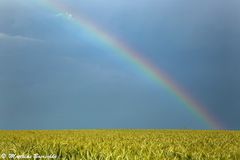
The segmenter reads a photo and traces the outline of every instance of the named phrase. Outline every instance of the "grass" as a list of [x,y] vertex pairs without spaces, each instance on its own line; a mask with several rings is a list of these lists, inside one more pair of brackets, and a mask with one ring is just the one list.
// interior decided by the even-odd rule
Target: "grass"
[[[14,154],[15,158],[22,156],[38,154],[42,156],[56,155],[58,159],[72,159],[95,160],[146,160],[173,160],[171,159],[180,160],[219,160],[226,160],[230,159],[235,160],[240,160],[240,131],[201,131],[179,130],[73,130],[51,131],[32,131],[0,131],[0,156],[4,153],[8,156],[8,154]],[[55,157],[48,157],[49,159]]]

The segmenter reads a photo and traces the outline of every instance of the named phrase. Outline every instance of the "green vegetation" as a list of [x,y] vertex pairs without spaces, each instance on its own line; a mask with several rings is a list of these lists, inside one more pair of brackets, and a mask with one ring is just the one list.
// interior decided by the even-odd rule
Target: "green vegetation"
[[17,155],[32,155],[37,153],[42,156],[55,155],[60,159],[64,159],[103,160],[107,159],[112,160],[149,160],[170,160],[174,159],[195,160],[217,159],[226,160],[231,159],[236,160],[240,159],[240,131],[201,131],[179,130],[64,130],[62,131],[0,131],[0,157],[4,152],[8,157],[8,154],[15,154],[15,160]]

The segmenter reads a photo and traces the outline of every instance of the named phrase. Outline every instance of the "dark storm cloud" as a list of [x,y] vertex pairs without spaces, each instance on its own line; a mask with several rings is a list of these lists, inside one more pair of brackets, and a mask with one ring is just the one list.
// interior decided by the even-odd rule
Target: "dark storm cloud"
[[[0,1],[0,129],[36,129],[91,128],[180,128],[208,128],[180,102],[162,86],[157,85],[133,66],[112,53],[107,47],[97,44],[97,40],[92,38],[79,27],[71,24],[63,14],[43,7],[42,1]],[[204,104],[208,110],[226,124],[226,128],[239,129],[239,103],[238,98],[240,94],[240,69],[239,58],[240,24],[239,1],[226,2],[222,0],[206,1],[150,0],[126,1],[92,0],[90,1],[62,1],[69,4],[77,13],[82,13],[105,29],[119,37],[146,57],[171,75],[176,82],[184,86],[193,96]]]

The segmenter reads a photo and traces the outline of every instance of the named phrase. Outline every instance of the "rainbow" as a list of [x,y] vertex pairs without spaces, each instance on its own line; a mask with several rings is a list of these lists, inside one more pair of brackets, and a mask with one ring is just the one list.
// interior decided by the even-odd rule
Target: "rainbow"
[[186,107],[200,119],[209,127],[213,129],[223,129],[222,124],[212,115],[207,111],[205,107],[188,95],[185,90],[174,82],[168,75],[141,56],[142,55],[129,47],[121,41],[114,37],[110,34],[99,27],[95,24],[91,22],[86,18],[78,13],[74,13],[74,11],[70,7],[63,4],[56,0],[45,0],[44,3],[49,9],[54,10],[57,14],[60,13],[64,16],[70,21],[88,33],[89,33],[97,40],[110,49],[114,51],[114,53],[129,63],[133,64],[147,76],[160,85],[162,85],[167,88],[167,90],[186,106]]

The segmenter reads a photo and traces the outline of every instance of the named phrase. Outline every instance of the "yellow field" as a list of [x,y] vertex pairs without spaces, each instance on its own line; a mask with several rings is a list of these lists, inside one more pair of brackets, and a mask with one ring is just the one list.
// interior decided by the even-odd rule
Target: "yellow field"
[[107,159],[116,160],[126,159],[133,160],[150,159],[148,160],[175,159],[193,160],[220,159],[222,160],[227,159],[240,160],[240,131],[199,131],[177,130],[65,130],[63,131],[0,131],[0,156],[6,159],[10,156],[15,157],[14,159],[28,158],[33,159],[42,156],[41,160],[45,158],[54,159],[57,155],[57,159],[90,159],[103,160]]

